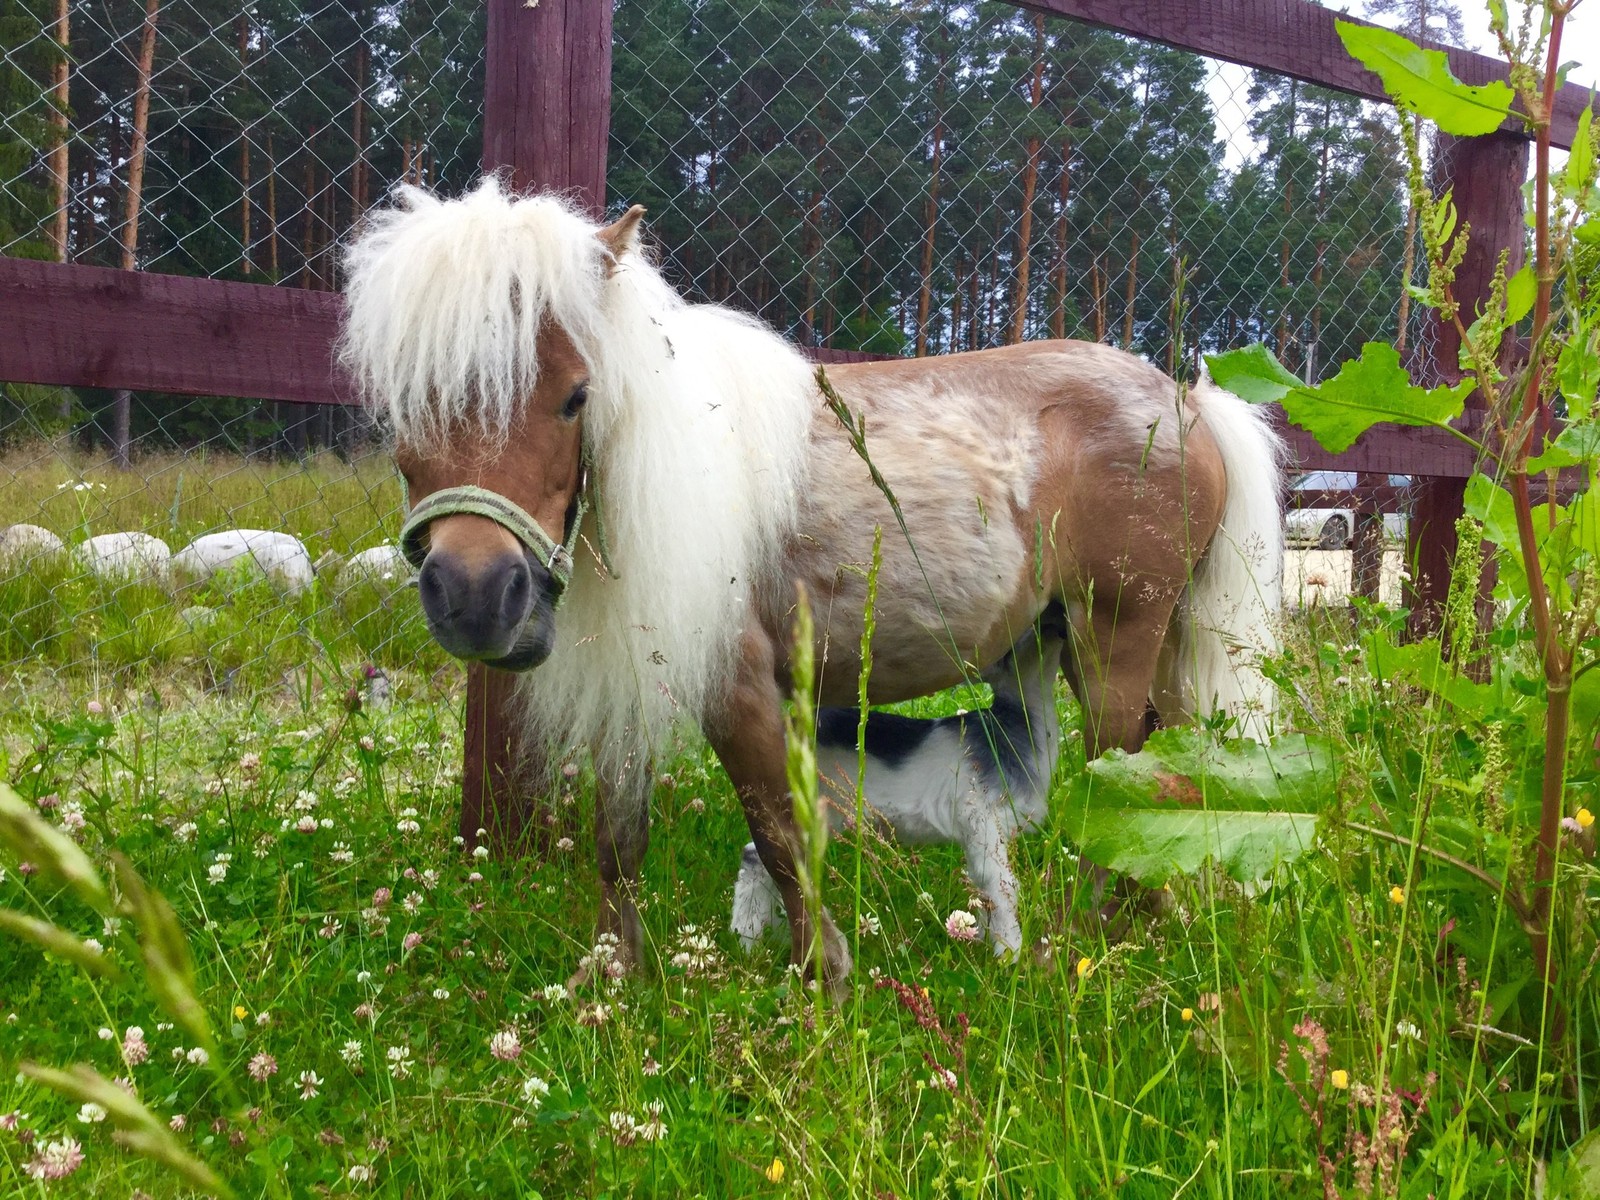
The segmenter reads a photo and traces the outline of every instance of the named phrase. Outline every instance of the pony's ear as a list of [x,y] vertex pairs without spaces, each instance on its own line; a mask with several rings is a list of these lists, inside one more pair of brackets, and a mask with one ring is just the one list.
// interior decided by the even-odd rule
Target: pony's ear
[[620,218],[599,230],[596,235],[609,252],[614,261],[624,254],[637,249],[639,228],[646,213],[644,206],[635,204]]

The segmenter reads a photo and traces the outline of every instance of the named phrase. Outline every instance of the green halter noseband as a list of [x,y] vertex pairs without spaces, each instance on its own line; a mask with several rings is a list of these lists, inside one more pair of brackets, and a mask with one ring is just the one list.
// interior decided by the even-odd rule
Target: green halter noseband
[[[550,573],[555,604],[559,607],[573,576],[576,549],[584,519],[591,506],[588,449],[585,445],[574,505],[565,541],[558,544],[530,514],[510,499],[487,489],[471,485],[447,488],[431,493],[410,510],[400,533],[400,550],[411,566],[420,569],[428,553],[425,530],[432,521],[448,515],[475,515],[490,519],[512,534]],[[598,504],[594,505],[600,544],[596,553],[608,574],[617,577],[610,560]]]

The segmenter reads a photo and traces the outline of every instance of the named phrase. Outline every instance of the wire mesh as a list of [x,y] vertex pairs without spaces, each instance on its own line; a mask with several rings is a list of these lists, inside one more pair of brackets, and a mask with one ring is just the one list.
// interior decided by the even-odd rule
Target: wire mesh
[[[212,0],[20,0],[0,11],[0,254],[322,290],[337,288],[337,246],[362,213],[399,180],[455,191],[477,172],[482,142],[484,17],[481,8],[434,1],[222,4]],[[401,496],[385,456],[356,410],[258,401],[60,389],[0,384],[0,703],[48,707],[60,690],[98,694],[281,691],[287,696],[383,671],[437,667],[405,580],[409,573],[385,548],[397,530]],[[303,552],[254,536],[234,553],[198,538],[238,529],[292,532]],[[160,543],[114,541],[126,533],[160,539]]]
[[[1055,335],[1119,344],[1178,374],[1194,374],[1202,352],[1264,340],[1295,373],[1320,379],[1369,339],[1395,336],[1407,237],[1400,145],[1391,115],[1376,105],[1000,3],[753,0],[616,0],[608,192],[616,207],[642,202],[667,273],[687,294],[755,312],[804,344],[890,355],[951,352]],[[0,15],[0,253],[327,290],[338,288],[336,247],[362,212],[400,179],[457,192],[476,172],[482,137],[485,20],[481,8],[438,1],[216,4],[214,0],[14,0]],[[431,673],[443,667],[392,561],[372,571],[342,565],[364,549],[379,554],[398,528],[400,490],[356,412],[337,408],[0,385],[0,543],[0,693],[38,698],[42,681],[74,693],[120,687],[294,691],[347,680],[356,666]],[[207,579],[168,569],[96,570],[82,546],[98,534],[147,533],[176,551],[196,537],[231,529],[289,530],[320,568],[311,587],[236,564]]]
[[974,349],[1049,335],[1114,342],[1178,371],[1203,351],[1264,340],[1294,372],[1319,377],[1370,338],[1395,334],[1406,225],[1401,149],[1392,116],[1380,107],[1281,77],[1241,72],[1184,52],[994,3],[777,3],[764,0],[623,0],[617,5],[610,186],[615,201],[645,203],[665,264],[690,294],[754,311],[807,344],[894,354]]

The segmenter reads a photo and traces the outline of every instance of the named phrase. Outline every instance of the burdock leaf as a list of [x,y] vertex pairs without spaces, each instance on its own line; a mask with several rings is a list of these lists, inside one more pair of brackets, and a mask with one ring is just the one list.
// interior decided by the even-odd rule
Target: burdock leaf
[[1176,874],[1193,872],[1210,859],[1237,880],[1256,880],[1306,852],[1313,845],[1319,804],[1332,792],[1332,757],[1324,743],[1301,735],[1286,736],[1269,746],[1246,740],[1219,743],[1202,730],[1176,728],[1156,731],[1137,755],[1113,751],[1088,764],[1069,789],[1064,825],[1089,860],[1154,885]]
[[0,781],[0,840],[19,860],[31,863],[48,877],[71,888],[87,905],[104,914],[109,914],[112,906],[110,895],[100,874],[83,850],[60,830],[46,821],[11,788]]
[[1283,397],[1284,412],[1292,422],[1311,433],[1322,447],[1332,453],[1344,452],[1372,426],[1383,423],[1450,429],[1449,421],[1460,415],[1475,383],[1470,379],[1452,387],[1443,385],[1429,389],[1412,385],[1395,349],[1386,343],[1366,342],[1360,358],[1345,362],[1335,377],[1314,388],[1296,388]]
[[1242,348],[1206,356],[1207,367],[1213,381],[1220,387],[1251,403],[1271,403],[1281,401],[1288,392],[1301,386],[1301,381],[1285,369],[1265,345],[1255,344]]
[[6,909],[0,909],[0,929],[33,943],[48,952],[79,967],[90,974],[120,982],[125,978],[123,971],[100,951],[63,929],[45,920]]
[[1433,122],[1444,132],[1460,136],[1478,136],[1494,132],[1507,119],[1514,94],[1508,83],[1497,81],[1479,86],[1467,85],[1453,75],[1444,51],[1422,49],[1404,36],[1386,29],[1339,20],[1335,26],[1349,54],[1379,76],[1387,93],[1401,106]]

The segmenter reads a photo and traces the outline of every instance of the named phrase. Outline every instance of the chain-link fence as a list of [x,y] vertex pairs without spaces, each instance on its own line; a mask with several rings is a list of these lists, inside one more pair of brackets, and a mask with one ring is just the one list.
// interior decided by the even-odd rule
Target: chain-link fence
[[[1005,5],[771,0],[617,0],[608,189],[614,207],[641,202],[670,277],[690,295],[754,311],[805,344],[886,354],[942,353],[1046,336],[1082,337],[1122,345],[1181,375],[1206,351],[1263,339],[1296,372],[1317,378],[1369,339],[1394,336],[1407,239],[1400,144],[1388,111],[1341,95]],[[0,24],[0,254],[336,290],[338,243],[363,211],[399,179],[459,191],[478,169],[483,113],[484,14],[477,6],[411,2],[219,6],[211,0],[13,0]],[[193,688],[303,687],[306,661],[341,683],[360,667],[439,668],[397,564],[381,549],[399,525],[394,475],[350,409],[0,385],[0,556],[0,694],[38,696],[41,678],[74,692],[179,679]],[[286,531],[300,540],[281,563],[260,539],[219,570],[182,549],[198,537],[232,529]],[[136,533],[160,538],[179,562],[153,570],[151,544],[90,538]]]
[[[427,1],[221,4],[211,0],[15,0],[0,12],[0,254],[322,290],[337,289],[337,245],[361,214],[399,180],[454,190],[476,173],[482,145],[484,17],[480,7]],[[398,527],[399,491],[382,450],[351,408],[0,384],[0,681],[0,704],[49,704],[58,688],[102,694],[123,690],[256,692],[279,687],[287,695],[361,676],[363,667],[435,666],[404,583],[409,572],[384,548]],[[251,533],[228,539],[225,531],[289,532],[295,544]]]

